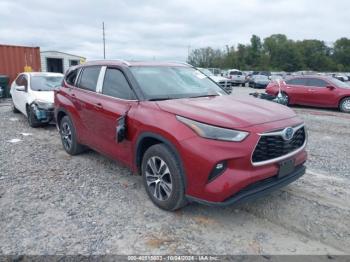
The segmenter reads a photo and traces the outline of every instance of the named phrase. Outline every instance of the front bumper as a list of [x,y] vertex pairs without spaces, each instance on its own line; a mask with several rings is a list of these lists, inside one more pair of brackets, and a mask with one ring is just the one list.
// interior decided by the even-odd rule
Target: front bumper
[[54,109],[52,108],[39,108],[38,106],[34,105],[32,105],[34,110],[35,116],[37,120],[38,121],[42,123],[47,123],[51,122],[54,118]]
[[306,167],[303,165],[299,165],[301,166],[296,167],[294,171],[290,174],[281,178],[276,175],[270,178],[265,179],[249,185],[227,199],[221,202],[217,202],[207,201],[193,197],[187,196],[188,200],[193,202],[197,202],[203,204],[211,206],[226,206],[236,204],[253,200],[268,194],[285,186],[293,182],[298,179],[305,174]]
[[[196,137],[191,138],[181,141],[180,149],[186,177],[186,194],[189,199],[200,199],[206,202],[224,202],[231,197],[237,194],[243,189],[253,184],[275,176],[278,174],[280,167],[280,162],[292,159],[296,168],[297,167],[304,164],[307,159],[307,154],[304,147],[283,159],[274,159],[262,165],[255,165],[252,161],[252,155],[261,136],[259,134],[272,130],[279,130],[289,126],[295,126],[300,125],[300,119],[296,118],[267,123],[255,126],[249,128],[250,135],[242,142],[232,142],[218,141]],[[218,175],[212,176],[214,167],[224,162],[225,169]]]

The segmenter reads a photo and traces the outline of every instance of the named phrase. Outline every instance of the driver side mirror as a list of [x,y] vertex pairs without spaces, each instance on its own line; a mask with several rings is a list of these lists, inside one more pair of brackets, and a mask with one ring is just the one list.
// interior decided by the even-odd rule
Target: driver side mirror
[[334,90],[336,88],[333,86],[329,85],[325,87],[328,88],[330,90]]
[[16,89],[18,91],[25,91],[26,89],[26,87],[24,86],[16,86],[15,90]]

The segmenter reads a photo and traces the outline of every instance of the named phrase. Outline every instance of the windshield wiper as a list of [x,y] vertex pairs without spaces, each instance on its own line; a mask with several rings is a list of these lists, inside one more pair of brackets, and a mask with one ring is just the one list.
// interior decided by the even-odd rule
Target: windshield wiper
[[147,100],[150,101],[157,101],[170,100],[175,98],[167,97],[157,97],[155,98],[151,98]]
[[206,94],[204,95],[192,96],[188,98],[193,98],[208,97],[215,96],[219,96],[219,94]]

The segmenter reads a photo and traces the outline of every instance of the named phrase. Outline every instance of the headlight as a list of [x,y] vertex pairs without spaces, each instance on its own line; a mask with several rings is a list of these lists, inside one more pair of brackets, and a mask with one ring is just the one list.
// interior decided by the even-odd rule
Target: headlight
[[37,105],[38,108],[43,109],[51,109],[55,106],[54,105],[53,103],[37,100],[33,102]]
[[239,142],[245,139],[249,134],[248,132],[241,131],[230,129],[223,128],[210,125],[202,123],[186,118],[180,116],[176,116],[179,121],[183,123],[189,127],[200,136],[206,138],[211,139],[228,141]]

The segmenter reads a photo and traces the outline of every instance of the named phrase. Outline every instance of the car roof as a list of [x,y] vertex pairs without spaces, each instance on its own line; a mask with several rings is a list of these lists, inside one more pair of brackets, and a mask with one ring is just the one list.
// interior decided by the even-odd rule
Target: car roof
[[329,80],[333,78],[330,76],[319,75],[309,74],[311,75],[306,75],[292,76],[287,79],[288,80],[299,78],[315,78],[325,80]]
[[110,66],[116,66],[114,65],[121,66],[131,67],[136,66],[162,66],[167,67],[171,66],[184,67],[192,67],[192,66],[184,62],[173,62],[163,61],[165,62],[159,61],[135,61],[115,60],[98,60],[94,61],[90,61],[85,63],[79,66],[101,65]]

